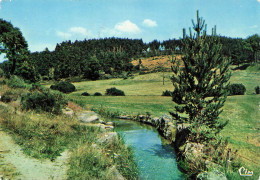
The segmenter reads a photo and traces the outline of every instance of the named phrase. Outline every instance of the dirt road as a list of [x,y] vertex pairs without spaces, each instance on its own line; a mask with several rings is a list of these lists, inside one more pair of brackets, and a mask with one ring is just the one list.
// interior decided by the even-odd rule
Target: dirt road
[[[45,180],[50,179],[61,180],[66,179],[67,162],[69,155],[68,151],[63,152],[53,163],[49,160],[39,160],[28,156],[24,154],[20,146],[15,144],[11,136],[5,132],[0,129],[0,169],[10,169],[10,167],[17,172],[16,173],[15,179],[30,180]],[[0,178],[5,176],[0,174]],[[9,168],[5,168],[5,166],[8,167]]]

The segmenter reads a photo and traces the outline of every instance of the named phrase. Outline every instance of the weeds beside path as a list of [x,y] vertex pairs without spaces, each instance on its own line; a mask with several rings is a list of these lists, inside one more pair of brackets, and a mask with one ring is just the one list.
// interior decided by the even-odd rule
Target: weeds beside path
[[5,166],[13,166],[17,172],[15,173],[17,177],[6,177],[13,179],[25,179],[29,180],[33,179],[42,180],[51,179],[55,179],[59,180],[66,179],[67,163],[68,157],[69,159],[68,151],[64,152],[57,158],[53,162],[48,159],[40,160],[30,157],[24,154],[20,146],[14,143],[11,136],[4,131],[0,131],[0,150],[3,152],[0,152],[2,162],[0,168],[0,173],[2,168]]

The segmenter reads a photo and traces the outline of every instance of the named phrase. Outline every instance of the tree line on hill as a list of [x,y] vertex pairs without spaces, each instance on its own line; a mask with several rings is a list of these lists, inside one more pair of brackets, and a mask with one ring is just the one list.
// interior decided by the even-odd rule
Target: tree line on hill
[[[21,31],[10,23],[0,18],[0,39],[1,43],[0,50],[0,54],[5,53],[8,60],[0,64],[0,68],[7,74],[14,74],[19,75],[31,81],[36,81],[43,77],[43,79],[58,79],[79,76],[88,79],[94,80],[99,79],[102,74],[119,75],[123,72],[131,72],[139,68],[138,67],[134,67],[131,61],[142,57],[150,57],[162,55],[182,54],[183,46],[180,39],[171,39],[160,42],[157,39],[149,43],[145,43],[140,39],[116,38],[93,39],[80,41],[76,40],[75,42],[67,41],[57,44],[54,51],[50,51],[46,48],[43,52],[29,52],[27,43],[23,36]],[[219,40],[222,45],[222,54],[227,57],[231,57],[233,65],[239,65],[245,62],[255,61],[259,59],[260,43],[260,38],[258,34],[250,36],[246,39],[239,38],[219,37]]]

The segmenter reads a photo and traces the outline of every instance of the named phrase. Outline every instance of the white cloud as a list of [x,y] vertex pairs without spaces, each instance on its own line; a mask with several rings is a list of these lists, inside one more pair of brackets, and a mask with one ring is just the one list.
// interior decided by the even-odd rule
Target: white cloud
[[152,19],[146,19],[142,22],[144,23],[142,24],[148,27],[156,27],[157,25],[156,21],[150,20]]
[[[249,27],[249,28],[253,29],[258,28],[258,25],[253,25]],[[259,1],[260,1],[260,0],[259,0]]]
[[91,34],[91,32],[86,29],[82,27],[72,27],[68,30],[72,33],[77,34],[85,36],[90,36]]
[[71,33],[61,32],[62,31],[58,31],[56,32],[57,36],[58,36],[62,38],[65,38],[66,39],[71,37],[73,35]]
[[56,35],[64,39],[69,39],[71,40],[84,38],[88,38],[92,37],[92,35],[91,31],[87,30],[86,28],[80,27],[71,27],[67,32],[57,31],[56,30]]
[[260,4],[260,0],[256,0],[259,2]]
[[126,20],[126,21],[118,23],[115,25],[114,29],[121,32],[127,33],[131,33],[136,34],[141,32],[141,31],[137,25],[133,23],[129,20]]

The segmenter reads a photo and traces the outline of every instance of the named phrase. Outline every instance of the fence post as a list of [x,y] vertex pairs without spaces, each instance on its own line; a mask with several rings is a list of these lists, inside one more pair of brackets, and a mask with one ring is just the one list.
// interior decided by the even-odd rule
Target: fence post
[[230,171],[230,167],[231,163],[230,158],[231,160],[231,150],[229,147],[227,151],[226,164],[226,168],[228,172]]

